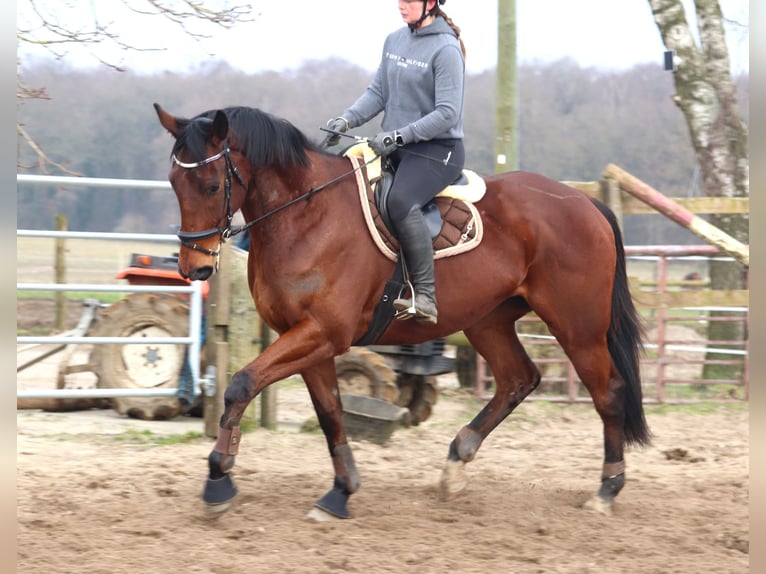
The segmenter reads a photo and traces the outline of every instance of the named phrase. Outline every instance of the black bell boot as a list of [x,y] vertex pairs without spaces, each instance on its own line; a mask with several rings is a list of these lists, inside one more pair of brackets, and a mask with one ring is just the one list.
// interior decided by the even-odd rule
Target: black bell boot
[[411,211],[403,221],[399,222],[396,228],[397,233],[411,281],[414,286],[414,314],[407,312],[413,308],[413,299],[405,298],[399,298],[394,301],[393,305],[396,311],[402,314],[401,318],[408,318],[412,316],[419,322],[426,324],[437,324],[438,311],[435,297],[434,276],[434,265],[432,241],[420,209],[416,208]]

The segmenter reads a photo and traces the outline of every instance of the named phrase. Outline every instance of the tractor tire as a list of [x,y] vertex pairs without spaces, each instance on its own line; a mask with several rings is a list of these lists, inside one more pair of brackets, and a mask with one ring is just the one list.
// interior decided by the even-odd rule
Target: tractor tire
[[365,396],[384,400],[396,404],[399,395],[399,391],[396,383],[396,374],[388,364],[384,357],[363,347],[353,347],[348,352],[335,358],[335,364],[340,394],[351,394]]
[[426,420],[431,416],[433,408],[438,399],[438,390],[436,377],[431,376],[400,373],[397,378],[396,382],[399,390],[399,398],[396,403],[399,406],[405,407],[409,409],[411,413],[411,424],[414,426]]
[[[132,344],[95,344],[91,356],[91,361],[98,379],[98,388],[127,388],[140,389],[177,387],[185,352],[185,344],[144,345]],[[189,305],[176,295],[158,293],[137,293],[128,296],[103,310],[92,332],[92,336],[149,337],[182,337],[188,335],[189,323]],[[158,397],[123,397],[111,399],[113,407],[118,413],[144,420],[168,420],[180,414],[181,406],[176,397]]]

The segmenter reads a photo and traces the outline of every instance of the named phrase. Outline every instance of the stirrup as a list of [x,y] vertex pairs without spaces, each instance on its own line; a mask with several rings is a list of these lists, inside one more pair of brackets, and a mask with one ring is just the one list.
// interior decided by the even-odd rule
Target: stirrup
[[410,300],[410,304],[408,308],[401,310],[395,312],[394,318],[398,320],[407,320],[416,316],[417,312],[415,305],[415,291],[414,287],[408,278],[406,281],[407,285],[400,292],[397,299],[402,299],[406,288],[408,288],[411,295]]

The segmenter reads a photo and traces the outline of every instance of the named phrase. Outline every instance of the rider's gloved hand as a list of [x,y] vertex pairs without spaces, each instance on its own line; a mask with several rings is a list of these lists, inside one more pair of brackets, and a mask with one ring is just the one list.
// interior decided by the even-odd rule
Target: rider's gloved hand
[[[327,121],[327,128],[332,131],[344,133],[348,131],[349,124],[345,118],[341,117],[333,118]],[[340,140],[340,135],[336,134],[330,134],[325,140],[324,147],[331,147],[337,145]]]
[[390,131],[388,132],[379,132],[373,139],[369,141],[369,145],[374,152],[379,155],[384,156],[388,155],[398,147],[404,145],[403,137],[396,131]]

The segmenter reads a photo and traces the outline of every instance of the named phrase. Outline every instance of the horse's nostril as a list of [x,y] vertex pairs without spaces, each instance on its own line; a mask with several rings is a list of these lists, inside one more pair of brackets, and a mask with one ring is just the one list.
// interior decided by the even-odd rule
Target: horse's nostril
[[209,278],[212,274],[214,269],[213,266],[204,266],[192,270],[188,277],[189,279],[193,280],[205,280]]

